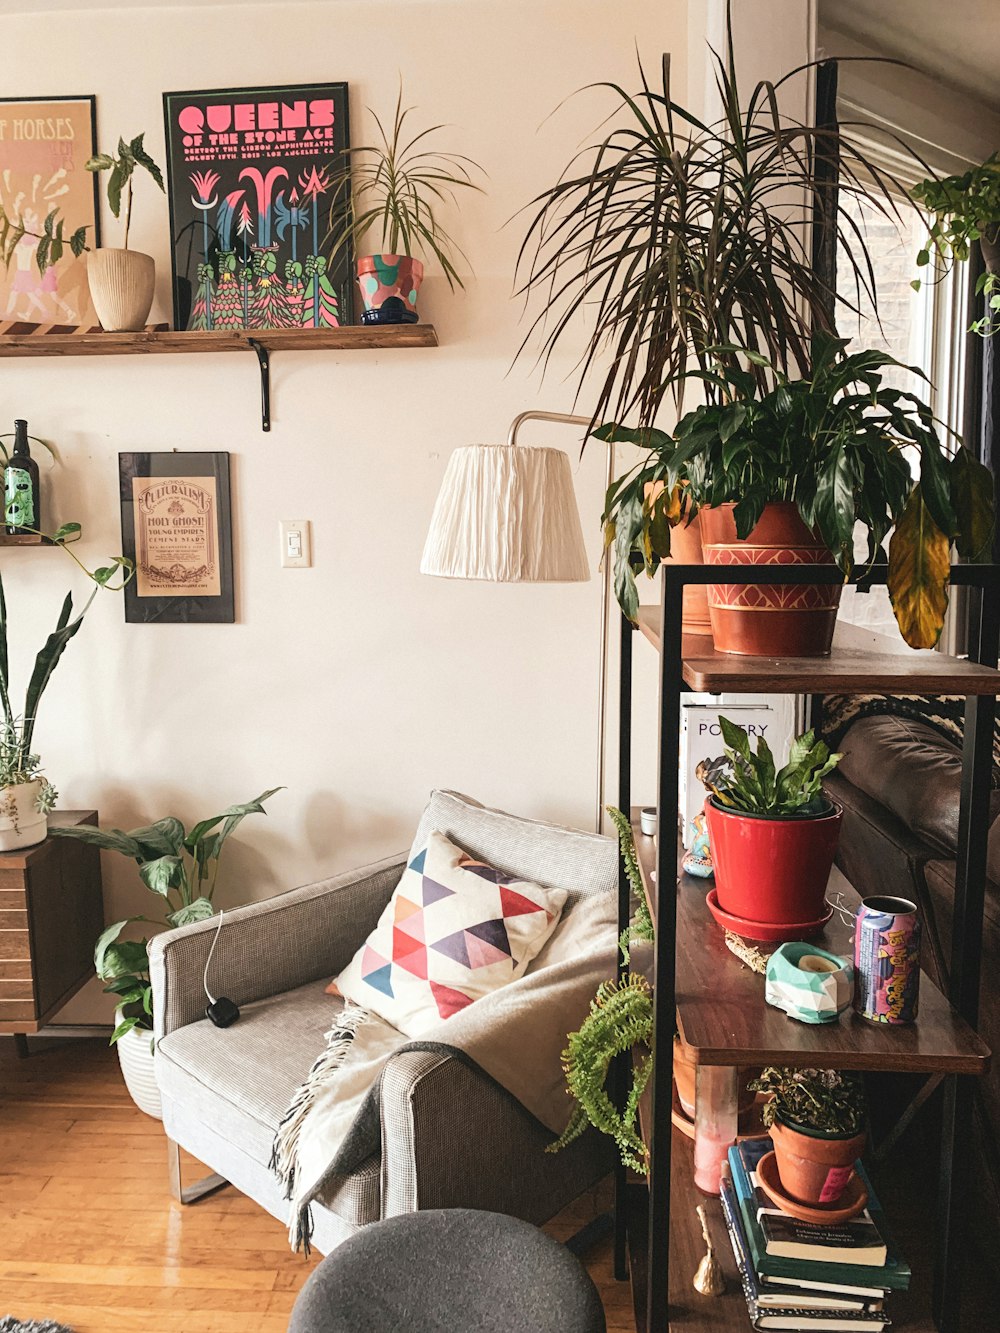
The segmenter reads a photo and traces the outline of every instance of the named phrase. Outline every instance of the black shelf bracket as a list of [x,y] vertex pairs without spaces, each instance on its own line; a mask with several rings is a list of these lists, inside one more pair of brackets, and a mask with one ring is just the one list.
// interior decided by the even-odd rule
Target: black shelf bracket
[[271,427],[270,406],[270,358],[268,348],[254,338],[248,338],[248,345],[255,351],[259,363],[261,384],[261,427],[263,432],[269,432]]

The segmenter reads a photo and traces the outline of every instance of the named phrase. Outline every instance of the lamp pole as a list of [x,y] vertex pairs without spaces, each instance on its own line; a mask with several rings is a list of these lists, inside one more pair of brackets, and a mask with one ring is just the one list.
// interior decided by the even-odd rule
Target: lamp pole
[[[600,625],[598,754],[595,826],[597,832],[603,832],[604,812],[604,793],[606,770],[607,679],[608,673],[608,618],[611,588],[611,563],[604,552],[602,558],[602,584]],[[534,421],[589,427],[593,424],[592,417],[537,410],[528,410],[516,415],[508,431],[507,446],[514,447],[517,443],[518,432],[525,422]],[[615,481],[615,447],[613,441],[607,441],[606,491]]]

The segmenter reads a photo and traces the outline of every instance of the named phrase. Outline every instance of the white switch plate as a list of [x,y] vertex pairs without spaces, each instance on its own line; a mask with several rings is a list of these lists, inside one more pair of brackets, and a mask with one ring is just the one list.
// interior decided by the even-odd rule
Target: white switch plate
[[279,525],[281,566],[285,568],[303,568],[310,567],[312,563],[311,540],[311,524],[309,520],[280,520]]

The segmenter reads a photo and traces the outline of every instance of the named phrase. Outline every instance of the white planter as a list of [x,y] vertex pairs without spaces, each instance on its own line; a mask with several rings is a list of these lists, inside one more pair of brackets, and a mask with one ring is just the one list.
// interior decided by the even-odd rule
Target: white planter
[[0,788],[0,851],[7,851],[37,844],[45,840],[47,833],[47,816],[37,810],[37,800],[42,787],[42,781],[37,779],[32,782]]
[[[128,1092],[139,1109],[156,1119],[162,1120],[161,1098],[155,1076],[152,1043],[152,1034],[149,1030],[136,1027],[124,1035],[116,1044],[121,1067]],[[121,1021],[121,1010],[116,1010],[116,1023]]]
[[107,331],[137,331],[144,327],[152,302],[154,288],[155,268],[154,260],[146,254],[130,250],[110,248],[99,248],[89,254],[87,262],[88,280],[92,299],[103,329]]

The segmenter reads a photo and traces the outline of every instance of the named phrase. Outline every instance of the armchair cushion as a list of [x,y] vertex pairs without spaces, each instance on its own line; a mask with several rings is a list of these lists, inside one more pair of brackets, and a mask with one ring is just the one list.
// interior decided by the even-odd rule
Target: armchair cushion
[[432,831],[425,842],[415,846],[402,877],[374,930],[333,984],[338,994],[379,1015],[406,1035],[416,1036],[438,1020],[450,1017],[477,999],[522,976],[554,930],[567,897],[566,889],[547,889],[534,882],[514,879],[467,854],[441,834]]

